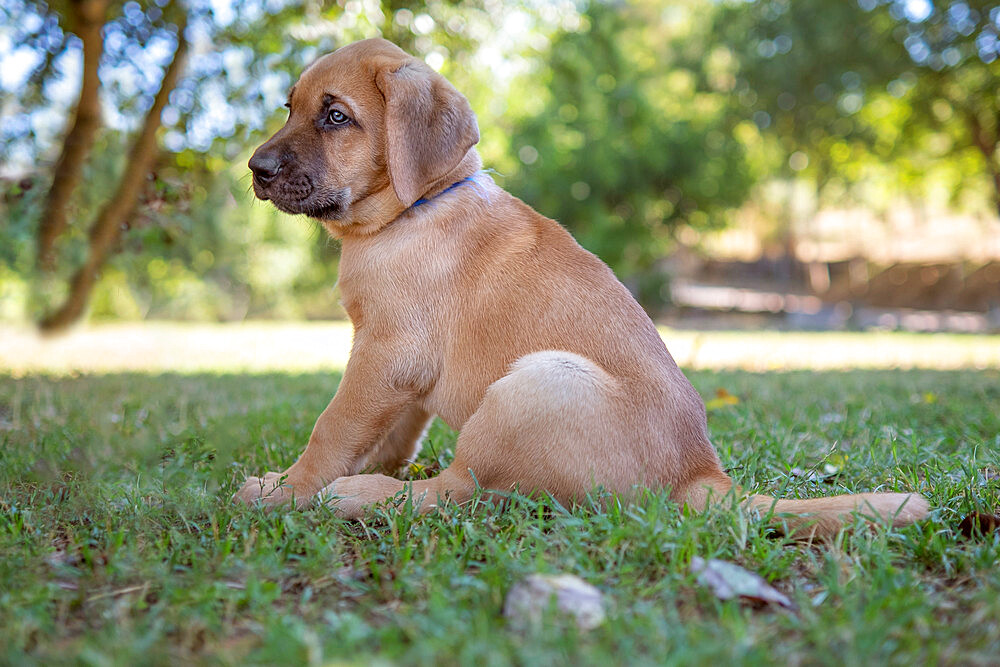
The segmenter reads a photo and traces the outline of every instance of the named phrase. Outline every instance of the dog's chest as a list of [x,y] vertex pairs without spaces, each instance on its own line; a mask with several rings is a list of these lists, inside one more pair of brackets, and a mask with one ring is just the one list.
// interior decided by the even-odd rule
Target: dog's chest
[[354,324],[378,322],[387,326],[407,326],[431,316],[439,297],[446,287],[454,270],[448,251],[436,243],[433,235],[424,236],[392,230],[384,230],[372,237],[344,242],[342,253],[338,281],[343,306]]

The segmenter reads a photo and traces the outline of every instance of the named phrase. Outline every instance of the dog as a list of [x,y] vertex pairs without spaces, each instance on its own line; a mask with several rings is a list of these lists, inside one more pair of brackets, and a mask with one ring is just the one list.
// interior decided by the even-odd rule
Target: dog
[[[285,472],[249,478],[234,498],[244,503],[305,505],[320,496],[346,518],[361,518],[368,507],[391,498],[408,498],[424,513],[444,502],[468,502],[478,489],[548,493],[562,504],[576,503],[598,486],[627,500],[641,488],[668,489],[671,498],[700,512],[711,499],[737,494],[709,439],[703,401],[672,359],[649,317],[603,262],[577,244],[565,229],[497,186],[481,169],[478,122],[467,100],[442,75],[386,40],[369,39],[345,46],[311,64],[289,92],[289,119],[249,160],[255,194],[285,212],[313,217],[343,243],[338,282],[344,307],[355,329],[351,354],[336,394],[318,419],[303,453]],[[758,494],[743,498],[792,536],[835,536],[853,510],[898,527],[926,517],[927,501],[915,493],[866,493],[805,500],[778,500]],[[359,474],[367,468],[391,473],[415,455],[424,430],[435,414],[459,432],[453,463],[431,479],[405,482],[383,474]]]

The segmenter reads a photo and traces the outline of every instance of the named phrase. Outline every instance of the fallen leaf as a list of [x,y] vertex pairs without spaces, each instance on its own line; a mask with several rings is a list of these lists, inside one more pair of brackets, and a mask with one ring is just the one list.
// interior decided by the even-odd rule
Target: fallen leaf
[[714,410],[722,407],[739,404],[740,400],[737,396],[733,395],[723,388],[718,388],[715,393],[715,398],[705,402],[706,410]]
[[821,482],[829,484],[834,482],[841,469],[837,466],[825,463],[821,471],[814,468],[805,469],[800,467],[794,467],[789,470],[789,476],[794,477],[800,477],[809,482]]
[[959,526],[959,530],[965,538],[970,539],[977,536],[983,536],[997,531],[1000,527],[1000,515],[994,515],[977,512],[973,512],[964,518]]
[[551,575],[533,574],[514,585],[507,595],[502,614],[516,627],[539,626],[546,611],[553,600],[558,613],[572,618],[580,630],[585,631],[595,628],[605,621],[605,607],[602,594],[599,590],[576,576],[567,574]]
[[46,563],[53,568],[65,565],[69,562],[70,558],[66,551],[61,548],[59,548],[49,553],[45,557]]
[[149,585],[148,582],[143,584],[130,586],[114,590],[105,591],[92,595],[87,598],[87,602],[91,602],[98,599],[109,597],[117,597],[131,593],[144,591],[148,589]]
[[697,579],[700,584],[710,588],[717,597],[724,600],[739,598],[760,603],[775,604],[785,609],[796,610],[796,605],[784,595],[768,584],[760,576],[732,563],[715,559],[706,560],[696,556],[691,559],[690,571],[697,575]]
[[843,467],[848,461],[848,456],[842,452],[833,451],[825,458],[825,467],[833,466],[837,470]]
[[804,478],[805,481],[810,482],[818,482],[825,481],[827,475],[821,473],[814,469],[804,469],[800,467],[794,467],[789,470],[789,476]]

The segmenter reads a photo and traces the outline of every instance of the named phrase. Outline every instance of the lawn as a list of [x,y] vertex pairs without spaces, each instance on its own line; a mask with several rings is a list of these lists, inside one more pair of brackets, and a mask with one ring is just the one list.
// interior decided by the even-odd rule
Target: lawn
[[[515,498],[500,513],[476,503],[420,517],[405,507],[377,509],[365,522],[345,523],[323,509],[269,515],[232,506],[228,500],[246,474],[285,466],[295,458],[340,378],[337,372],[74,373],[7,371],[0,385],[0,662],[122,664],[180,662],[478,664],[703,664],[791,662],[829,664],[996,663],[1000,646],[1000,534],[962,538],[957,525],[970,511],[996,512],[1000,502],[1000,371],[995,367],[958,370],[690,371],[689,376],[711,406],[708,423],[724,464],[743,487],[787,497],[879,489],[924,492],[935,508],[929,522],[899,530],[867,529],[861,521],[830,546],[799,545],[771,536],[759,522],[729,508],[687,517],[661,493],[651,493],[632,506],[562,508],[544,499]],[[606,624],[586,634],[554,613],[538,628],[514,629],[501,615],[504,596],[514,583],[533,572],[575,574],[603,591],[609,608]],[[727,559],[760,574],[797,604],[794,612],[717,599],[688,572],[692,557]],[[436,422],[412,476],[446,466],[455,435]]]

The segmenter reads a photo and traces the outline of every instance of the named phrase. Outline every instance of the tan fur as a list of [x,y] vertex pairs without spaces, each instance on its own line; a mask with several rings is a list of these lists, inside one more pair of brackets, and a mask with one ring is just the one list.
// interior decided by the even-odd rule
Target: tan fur
[[[471,499],[477,484],[485,489],[547,492],[563,503],[573,503],[598,486],[629,498],[638,487],[670,488],[672,497],[697,509],[733,488],[708,438],[704,405],[665,348],[651,321],[605,264],[579,246],[565,230],[495,185],[480,169],[475,118],[463,97],[428,67],[384,40],[367,40],[344,47],[307,68],[293,90],[289,122],[255,153],[255,192],[284,209],[309,213],[316,203],[347,197],[345,209],[316,216],[342,243],[339,287],[356,332],[351,357],[335,397],[318,419],[305,451],[286,472],[248,480],[235,498],[275,506],[295,498],[304,504],[323,490],[345,516],[359,517],[368,505],[408,492],[424,512],[448,498],[458,503]],[[835,534],[851,510],[899,525],[925,517],[928,504],[917,494],[866,494],[822,499],[775,501],[762,495],[747,501],[798,536]],[[370,465],[390,471],[416,452],[420,433],[433,414],[460,431],[453,464],[434,479],[405,483],[385,475],[357,474]],[[357,124],[336,129],[316,127],[330,99],[343,106]],[[260,165],[281,157],[281,170],[265,183]],[[447,187],[470,175],[475,180],[444,192]],[[410,208],[419,196],[430,201]]]

